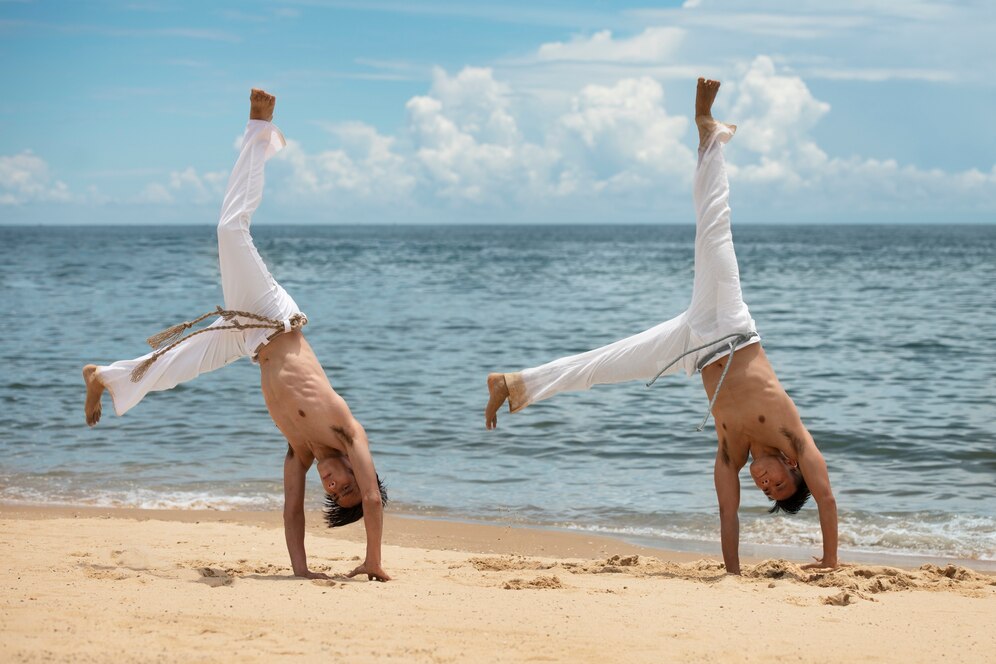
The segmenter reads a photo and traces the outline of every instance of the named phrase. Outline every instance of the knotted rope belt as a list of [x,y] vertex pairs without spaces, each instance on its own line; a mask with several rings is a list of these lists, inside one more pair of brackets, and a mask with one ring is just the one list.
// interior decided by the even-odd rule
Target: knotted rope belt
[[[139,382],[154,362],[161,356],[190,338],[206,332],[252,329],[272,329],[278,332],[289,332],[303,327],[309,321],[304,313],[297,313],[286,319],[275,319],[244,311],[226,310],[218,306],[215,311],[206,313],[191,321],[187,321],[173,326],[148,338],[147,343],[156,351],[151,356],[134,368],[131,374],[131,382]],[[205,319],[215,315],[219,316],[230,324],[224,325],[210,326],[185,335],[183,333]],[[236,317],[258,321],[254,323],[241,323]]]
[[[647,383],[647,387],[652,386],[657,380],[662,375],[672,366],[686,356],[724,341],[729,340],[729,359],[721,374],[707,411],[696,431],[702,431],[710,416],[721,387],[729,369],[736,349],[755,337],[760,336],[755,332],[730,334],[685,352],[680,355],[658,372],[652,380]],[[721,351],[717,350],[702,360],[696,368],[700,371]]]

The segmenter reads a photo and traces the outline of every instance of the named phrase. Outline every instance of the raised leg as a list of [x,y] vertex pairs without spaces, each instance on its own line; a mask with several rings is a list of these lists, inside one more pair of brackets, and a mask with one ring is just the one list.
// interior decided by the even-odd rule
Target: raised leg
[[738,265],[733,242],[729,196],[730,192],[722,146],[732,138],[737,127],[718,122],[712,118],[712,105],[720,86],[719,82],[699,79],[696,103],[696,121],[700,134],[699,158],[693,181],[693,196],[696,215],[695,270],[692,299],[686,314],[696,342],[703,343],[730,333],[752,331],[756,329],[742,296]]
[[230,176],[223,203],[217,231],[221,277],[226,308],[247,311],[270,317],[278,317],[290,298],[276,282],[257,251],[250,233],[251,220],[262,199],[265,161],[285,146],[285,140],[279,130],[267,118],[272,118],[275,98],[260,90],[252,90],[250,118],[244,134],[241,150]]
[[[239,156],[230,176],[217,229],[220,270],[226,309],[244,311],[274,319],[288,319],[300,311],[294,300],[274,278],[259,254],[250,232],[252,218],[262,199],[265,161],[285,146],[283,135],[271,122],[275,101],[275,97],[255,88],[251,95],[250,119],[246,128]],[[251,355],[271,338],[274,333],[270,330],[246,330],[246,343]]]

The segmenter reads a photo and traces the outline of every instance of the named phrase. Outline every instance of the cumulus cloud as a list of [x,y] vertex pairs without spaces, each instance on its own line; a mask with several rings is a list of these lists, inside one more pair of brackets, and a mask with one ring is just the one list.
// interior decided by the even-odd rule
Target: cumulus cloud
[[0,205],[19,205],[32,202],[64,202],[72,199],[68,187],[62,182],[52,178],[46,161],[29,150],[10,156],[0,156]]
[[614,39],[610,30],[601,31],[589,36],[576,36],[568,42],[557,42],[542,44],[536,56],[541,60],[561,60],[591,62],[659,62],[667,60],[677,51],[685,34],[683,29],[671,27],[649,27],[641,33],[630,38]]
[[446,199],[498,203],[510,196],[520,200],[544,193],[558,160],[557,150],[524,139],[510,110],[509,91],[506,85],[495,80],[492,70],[468,67],[452,77],[440,69],[435,70],[432,88],[428,95],[412,97],[406,105],[409,123],[408,127],[414,150],[412,162],[422,182],[439,196]]
[[332,193],[341,193],[365,201],[403,198],[414,189],[415,179],[408,169],[405,158],[394,151],[395,138],[379,134],[375,128],[360,122],[325,125],[325,129],[339,141],[340,148],[309,154],[297,141],[291,140],[277,158],[290,166],[291,174],[287,188],[293,193],[312,197]]
[[902,205],[934,204],[938,201],[950,201],[952,195],[962,195],[981,205],[996,204],[996,166],[987,172],[976,169],[954,172],[903,165],[892,159],[875,159],[858,156],[830,157],[813,138],[810,132],[830,109],[830,105],[815,98],[800,76],[778,71],[771,57],[759,56],[744,68],[739,79],[733,82],[734,99],[729,115],[737,120],[740,128],[731,148],[730,172],[735,178],[756,190],[804,197],[812,203],[844,204],[869,209]]
[[586,87],[575,97],[572,110],[557,121],[559,146],[571,158],[569,168],[579,173],[578,179],[593,179],[597,188],[627,188],[669,175],[687,177],[694,162],[691,150],[683,142],[689,123],[685,116],[668,116],[664,104],[664,89],[658,81],[645,77],[636,79],[625,79],[610,87],[591,85]]
[[219,171],[199,173],[191,166],[183,170],[171,172],[165,182],[156,182],[147,184],[138,197],[137,202],[143,203],[164,204],[180,203],[191,204],[204,204],[220,201],[228,175],[226,171]]
[[[530,107],[530,98],[490,68],[466,67],[452,74],[438,67],[426,92],[406,102],[406,126],[396,137],[359,121],[322,125],[335,146],[317,151],[292,139],[276,159],[282,166],[270,172],[272,190],[298,203],[372,210],[418,206],[433,213],[504,210],[523,220],[538,209],[573,209],[597,219],[621,205],[646,219],[687,192],[695,162],[696,133],[689,108],[672,109],[662,80],[646,75],[621,76],[609,83],[589,83],[572,89],[563,108]],[[761,210],[786,204],[869,210],[946,200],[954,193],[978,206],[996,206],[996,169],[953,172],[916,168],[893,160],[830,156],[813,136],[813,130],[832,108],[815,96],[801,75],[762,55],[733,68],[724,78],[723,113],[739,125],[738,135],[728,148],[728,168],[739,195],[761,202]],[[147,187],[141,197],[148,203],[216,202],[221,195],[226,173],[200,173],[189,167]],[[547,48],[549,57],[626,58],[641,41],[614,40],[608,32]],[[38,174],[30,182],[45,180]]]

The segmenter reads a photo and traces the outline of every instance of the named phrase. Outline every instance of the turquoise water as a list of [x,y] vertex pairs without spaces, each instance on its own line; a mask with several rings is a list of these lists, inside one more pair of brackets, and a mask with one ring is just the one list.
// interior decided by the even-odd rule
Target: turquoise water
[[[333,382],[370,434],[378,469],[397,507],[422,514],[588,530],[718,551],[718,521],[711,472],[715,451],[714,431],[694,432],[707,406],[698,377],[669,376],[648,389],[638,382],[563,395],[516,414],[500,413],[498,431],[484,430],[485,376],[490,370],[514,370],[597,346],[645,329],[682,311],[691,293],[693,226],[407,227],[288,227],[257,225],[253,232],[262,255],[311,320],[306,331]],[[996,560],[996,226],[746,226],[734,228],[745,294],[771,360],[827,459],[838,501],[843,551]],[[221,304],[213,226],[182,227],[0,227],[0,404],[0,500],[45,503],[229,509],[275,509],[281,504],[281,468],[286,445],[267,415],[258,386],[258,371],[247,359],[147,400],[119,419],[105,399],[104,421],[92,431],[83,422],[80,366],[142,355],[145,336]],[[811,504],[798,517],[767,516],[767,501],[744,471],[741,523],[744,546],[782,545],[820,550],[817,511]],[[321,489],[314,479],[308,501],[317,508]]]

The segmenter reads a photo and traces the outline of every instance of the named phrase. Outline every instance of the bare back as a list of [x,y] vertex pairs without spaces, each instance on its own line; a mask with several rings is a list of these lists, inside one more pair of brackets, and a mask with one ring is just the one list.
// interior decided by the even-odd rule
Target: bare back
[[322,449],[346,455],[344,443],[336,432],[347,426],[352,417],[346,403],[333,389],[317,357],[301,332],[293,331],[277,336],[260,349],[258,356],[261,369],[261,387],[270,415],[277,426],[287,439],[296,456],[305,466],[309,466]]

